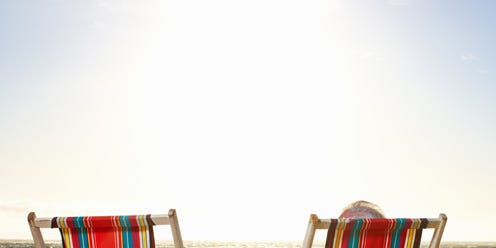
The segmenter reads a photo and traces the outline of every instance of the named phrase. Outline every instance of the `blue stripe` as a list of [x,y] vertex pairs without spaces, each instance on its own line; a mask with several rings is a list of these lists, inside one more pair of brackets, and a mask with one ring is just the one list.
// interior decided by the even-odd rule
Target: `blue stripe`
[[350,236],[350,240],[348,246],[350,248],[357,248],[358,246],[360,236],[360,232],[363,224],[363,220],[361,219],[356,219],[352,228]]
[[79,242],[80,244],[80,248],[88,248],[89,246],[88,247],[87,231],[84,225],[83,218],[84,217],[74,217],[74,220],[78,235]]
[[126,248],[132,248],[132,231],[130,227],[130,223],[129,218],[128,216],[121,216],[119,217],[122,228],[123,242],[123,247]]
[[396,225],[393,231],[391,244],[391,248],[399,248],[401,231],[403,230],[406,222],[406,219],[396,219]]

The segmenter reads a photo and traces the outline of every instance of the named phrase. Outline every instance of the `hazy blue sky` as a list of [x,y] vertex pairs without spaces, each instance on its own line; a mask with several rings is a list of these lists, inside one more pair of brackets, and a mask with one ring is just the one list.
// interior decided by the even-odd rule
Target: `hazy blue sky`
[[496,152],[496,28],[496,1],[431,1],[399,0],[381,1],[297,0],[129,1],[103,0],[69,1],[62,0],[28,1],[0,1],[0,187],[0,238],[31,238],[25,218],[29,211],[36,211],[38,216],[149,213],[166,213],[169,208],[177,208],[184,240],[262,240],[302,240],[310,212],[326,218],[338,216],[342,208],[351,201],[365,199],[379,204],[389,217],[435,217],[443,211],[449,218],[444,240],[495,240]]

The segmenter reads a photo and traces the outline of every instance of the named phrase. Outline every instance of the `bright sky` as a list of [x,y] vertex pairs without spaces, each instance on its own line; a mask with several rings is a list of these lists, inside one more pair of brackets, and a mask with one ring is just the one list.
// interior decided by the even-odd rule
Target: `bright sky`
[[184,240],[303,240],[309,214],[314,213],[326,218],[337,217],[344,206],[354,200],[365,199],[379,204],[389,217],[436,217],[441,211],[449,215],[444,240],[491,241],[495,239],[496,188],[493,177],[496,173],[496,23],[495,1],[359,0],[233,0],[135,1],[101,0],[73,1],[56,0],[22,1],[0,1],[0,228],[0,238],[31,238],[26,220],[29,210],[40,216],[108,214],[167,213],[169,208],[177,208]]

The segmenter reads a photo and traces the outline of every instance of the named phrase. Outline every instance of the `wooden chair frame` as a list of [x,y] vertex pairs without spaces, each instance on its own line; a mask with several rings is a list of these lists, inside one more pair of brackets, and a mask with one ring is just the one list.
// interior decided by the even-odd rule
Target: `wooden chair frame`
[[[167,216],[166,214],[158,215],[151,215],[151,219],[155,225],[170,225],[172,233],[175,248],[184,248],[183,242],[179,226],[177,215],[175,209],[170,209]],[[28,221],[33,239],[35,248],[46,248],[45,244],[40,228],[51,228],[51,222],[52,218],[37,218],[35,212],[30,212],[28,215]]]
[[[316,230],[319,229],[325,229],[325,230],[329,229],[330,223],[330,219],[319,219],[316,214],[311,214],[310,217],[302,247],[303,248],[311,248],[312,246]],[[447,221],[447,217],[445,214],[441,213],[438,218],[432,218],[428,219],[428,224],[426,228],[429,229],[435,229],[430,243],[429,248],[439,248],[443,232]]]

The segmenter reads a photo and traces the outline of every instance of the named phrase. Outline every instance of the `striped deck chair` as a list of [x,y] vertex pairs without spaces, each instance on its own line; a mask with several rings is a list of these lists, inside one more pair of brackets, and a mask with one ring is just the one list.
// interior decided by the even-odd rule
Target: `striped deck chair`
[[427,219],[407,219],[403,218],[393,219],[380,218],[360,219],[349,219],[345,218],[335,219],[319,219],[317,215],[311,214],[302,248],[308,248],[312,247],[314,237],[316,229],[327,229],[325,248],[399,248],[419,248],[422,235],[422,230],[428,228],[433,228],[434,232],[429,247],[432,248],[438,248],[440,244],[441,239],[447,220],[446,214],[440,214],[439,218]]
[[45,248],[45,244],[43,238],[40,228],[58,228],[62,236],[62,248],[155,248],[155,242],[153,228],[154,225],[170,225],[172,233],[175,248],[184,248],[175,209],[170,209],[168,215],[141,215],[119,216],[92,216],[70,217],[37,218],[34,212],[29,213],[28,220],[34,241],[34,248]]

